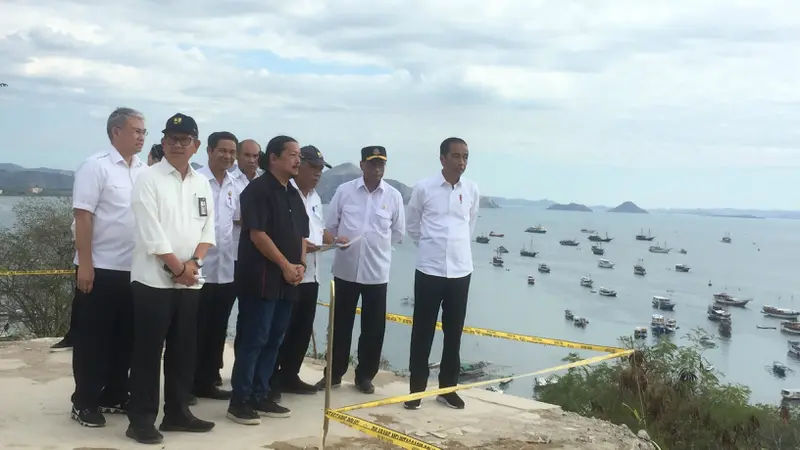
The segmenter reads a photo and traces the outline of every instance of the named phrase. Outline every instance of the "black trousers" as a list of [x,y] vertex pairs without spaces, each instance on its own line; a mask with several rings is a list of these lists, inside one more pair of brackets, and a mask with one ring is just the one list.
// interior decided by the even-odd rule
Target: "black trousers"
[[232,282],[223,284],[211,283],[205,283],[201,289],[197,312],[197,351],[196,366],[194,378],[194,390],[198,393],[212,389],[215,382],[219,379],[223,361],[223,354],[227,337],[229,318],[236,296],[235,284]]
[[92,291],[87,294],[76,290],[72,322],[76,324],[70,335],[73,339],[73,371],[76,388],[71,400],[77,409],[94,408],[100,405],[113,406],[126,402],[129,396],[128,373],[130,367],[133,338],[132,325],[133,321],[132,300],[130,281],[130,272],[102,269],[95,269],[95,277]]
[[333,379],[341,379],[348,369],[352,334],[359,297],[362,299],[361,322],[361,332],[358,342],[357,366],[355,370],[355,381],[372,380],[379,370],[381,354],[385,331],[386,311],[387,283],[372,285],[360,284],[335,278],[335,294],[333,342],[332,375]]
[[310,282],[298,285],[298,298],[293,303],[290,321],[280,348],[275,369],[270,381],[271,388],[279,390],[282,381],[290,382],[297,379],[306,354],[313,331],[319,290],[319,282]]
[[410,384],[411,392],[420,392],[426,390],[429,373],[429,358],[440,306],[442,311],[443,347],[440,366],[439,388],[457,386],[460,369],[460,347],[466,312],[471,274],[461,278],[447,278],[428,275],[416,270],[415,275],[414,294],[415,300],[410,351]]
[[162,351],[166,341],[166,350],[164,356],[164,373],[165,377],[164,394],[165,403],[164,410],[165,415],[183,415],[189,412],[187,404],[194,377],[196,357],[197,313],[200,291],[195,289],[163,289],[150,287],[133,281],[134,329],[134,343],[130,374],[131,398],[128,410],[128,419],[134,428],[148,428],[154,425],[160,405],[160,380]]

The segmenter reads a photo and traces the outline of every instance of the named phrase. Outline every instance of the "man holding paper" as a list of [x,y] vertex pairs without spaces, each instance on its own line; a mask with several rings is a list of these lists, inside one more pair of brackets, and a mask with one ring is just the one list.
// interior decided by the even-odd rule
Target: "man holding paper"
[[[378,372],[385,329],[386,299],[390,270],[392,243],[401,243],[405,230],[405,216],[403,198],[399,191],[382,180],[387,159],[386,149],[381,146],[369,146],[361,150],[361,167],[363,176],[339,186],[331,201],[325,228],[335,236],[349,238],[350,245],[336,251],[333,267],[335,287],[335,308],[332,366],[326,369],[332,371],[332,387],[340,386],[342,377],[348,368],[353,326],[359,297],[362,297],[361,333],[358,344],[358,365],[355,370],[355,386],[359,391],[369,394],[374,392],[372,380]],[[324,389],[324,378],[317,385],[317,389]]]

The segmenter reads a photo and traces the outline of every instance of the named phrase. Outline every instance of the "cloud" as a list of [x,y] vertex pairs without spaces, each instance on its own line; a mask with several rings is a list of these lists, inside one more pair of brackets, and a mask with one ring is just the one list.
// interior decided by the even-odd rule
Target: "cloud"
[[[437,143],[451,135],[465,136],[475,153],[559,164],[578,162],[603,166],[645,167],[800,166],[796,120],[800,107],[800,60],[793,56],[800,50],[800,3],[789,0],[756,1],[514,0],[389,0],[375,3],[362,0],[300,0],[289,2],[184,0],[107,2],[82,0],[36,3],[25,0],[5,0],[0,25],[0,79],[10,85],[0,92],[0,118],[4,122],[63,112],[62,125],[81,137],[67,144],[71,152],[31,164],[42,165],[54,160],[68,169],[103,143],[103,112],[125,104],[145,111],[152,130],[177,109],[197,116],[202,132],[225,128],[262,141],[277,133],[289,133],[328,150],[333,161],[353,159],[361,145],[379,142],[398,152],[397,177],[411,182],[436,166]],[[13,149],[42,138],[36,145],[48,145],[55,138],[39,135],[36,124],[16,124],[3,134]],[[505,179],[494,189],[507,194],[524,188],[523,182]],[[469,170],[479,181],[497,183],[493,174],[473,167]],[[15,156],[0,148],[2,160]]]

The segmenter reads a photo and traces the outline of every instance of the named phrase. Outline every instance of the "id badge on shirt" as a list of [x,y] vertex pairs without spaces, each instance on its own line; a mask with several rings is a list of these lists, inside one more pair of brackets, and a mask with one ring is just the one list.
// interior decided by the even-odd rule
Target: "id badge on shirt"
[[200,217],[207,217],[208,215],[207,201],[205,197],[199,197],[197,200],[198,213]]

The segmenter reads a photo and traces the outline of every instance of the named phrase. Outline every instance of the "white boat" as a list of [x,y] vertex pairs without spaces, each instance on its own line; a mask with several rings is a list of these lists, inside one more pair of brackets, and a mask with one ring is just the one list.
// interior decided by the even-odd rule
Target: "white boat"
[[591,277],[585,276],[581,278],[580,282],[580,286],[587,287],[591,288],[593,285],[593,279],[592,281]]
[[727,311],[721,307],[714,305],[709,305],[707,309],[707,316],[709,320],[716,321],[720,321],[731,320],[731,314]]
[[761,311],[765,316],[774,317],[787,320],[796,320],[800,316],[800,312],[790,309],[774,307],[769,305],[764,305]]
[[584,328],[589,322],[588,319],[581,317],[575,316],[573,319],[573,324],[576,326]]
[[646,270],[644,266],[643,265],[643,259],[639,258],[637,262],[638,263],[634,265],[634,275],[645,276],[646,274]]
[[617,296],[617,292],[615,290],[602,287],[599,290],[599,294],[602,296],[612,297],[616,297]]
[[658,253],[665,254],[670,252],[672,250],[669,248],[663,247],[659,245],[649,246],[649,252],[654,253]]
[[740,299],[729,294],[724,292],[712,294],[715,302],[715,303],[728,306],[744,307],[753,299]]
[[597,264],[599,268],[602,268],[613,269],[615,265],[614,263],[606,259],[599,259]]
[[781,396],[783,399],[790,400],[800,400],[800,389],[782,389],[781,392]]
[[543,264],[539,264],[538,269],[539,272],[542,273],[550,273],[551,270],[547,264],[541,263]]
[[669,332],[673,332],[679,328],[676,319],[672,318],[666,320],[666,324],[665,325],[668,333]]
[[666,310],[670,311],[674,310],[675,304],[670,298],[661,296],[653,296],[652,301],[652,307],[661,310]]
[[530,285],[535,285],[535,278],[532,276],[528,276],[527,279],[527,284]]
[[781,325],[781,331],[791,334],[795,334],[800,335],[800,323],[796,322],[784,321],[786,322],[781,322],[780,327]]
[[721,240],[722,243],[732,243],[732,239],[730,235],[730,233],[725,233]]
[[648,329],[645,327],[636,327],[634,331],[634,337],[637,338],[646,338],[648,333]]
[[684,264],[676,264],[675,267],[675,271],[678,272],[688,272],[690,271],[690,267],[688,265]]

